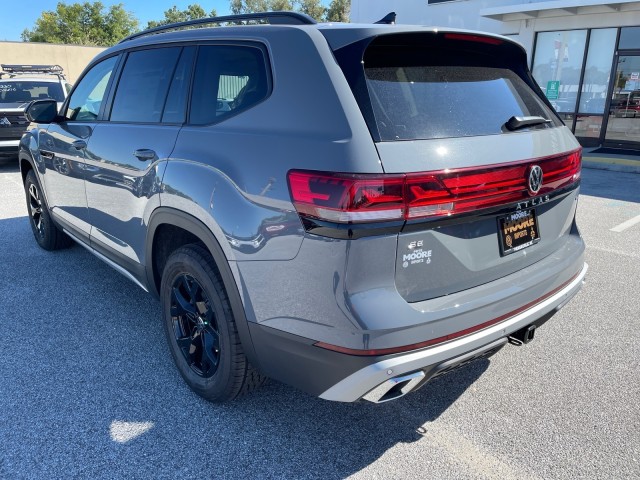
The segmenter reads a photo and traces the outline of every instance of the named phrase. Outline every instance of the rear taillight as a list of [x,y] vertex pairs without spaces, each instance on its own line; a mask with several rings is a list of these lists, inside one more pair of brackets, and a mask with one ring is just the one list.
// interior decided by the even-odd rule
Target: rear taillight
[[[530,161],[471,168],[407,174],[351,174],[293,170],[287,174],[293,204],[301,216],[337,223],[366,223],[397,220],[407,220],[447,216],[522,201],[534,196],[545,195],[579,181],[581,165],[581,148],[567,154]],[[542,184],[535,193],[530,191],[529,176],[532,168],[537,165],[542,168],[543,175]]]
[[294,204],[299,214],[338,223],[354,223],[371,222],[404,219],[404,201],[403,192],[405,175],[360,175],[336,174],[302,171],[290,171],[288,175],[290,189]]

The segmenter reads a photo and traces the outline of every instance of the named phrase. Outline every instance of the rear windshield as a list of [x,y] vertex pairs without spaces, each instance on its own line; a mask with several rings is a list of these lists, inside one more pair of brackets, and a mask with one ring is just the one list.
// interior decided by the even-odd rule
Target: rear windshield
[[522,58],[505,49],[513,47],[488,45],[468,46],[467,42],[459,42],[439,40],[437,44],[425,42],[424,38],[416,35],[406,42],[406,36],[396,45],[392,36],[374,40],[364,53],[364,76],[370,109],[382,141],[426,139],[500,134],[508,132],[503,125],[513,116],[539,116],[553,121],[529,128],[549,128],[559,124],[556,117],[516,71],[526,67]]
[[549,117],[542,104],[519,77],[509,70],[491,68],[456,66],[418,66],[414,67],[398,67],[366,68],[365,73],[376,120],[382,140],[409,140],[499,134],[507,120],[513,116],[540,116]]
[[60,102],[64,102],[64,95],[61,83],[53,82],[23,81],[0,81],[0,103],[21,103],[30,102],[33,100],[50,98]]

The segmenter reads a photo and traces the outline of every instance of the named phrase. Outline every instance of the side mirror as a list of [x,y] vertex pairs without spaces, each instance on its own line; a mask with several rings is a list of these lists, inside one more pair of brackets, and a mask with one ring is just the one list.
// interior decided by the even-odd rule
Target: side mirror
[[43,100],[35,100],[30,103],[25,112],[27,118],[30,122],[43,123],[45,124],[53,122],[57,116],[58,110],[57,101],[50,99],[45,99]]

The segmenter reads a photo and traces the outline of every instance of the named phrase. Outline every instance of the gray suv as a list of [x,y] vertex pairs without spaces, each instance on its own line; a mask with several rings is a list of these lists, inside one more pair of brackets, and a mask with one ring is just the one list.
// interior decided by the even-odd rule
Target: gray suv
[[[584,245],[575,222],[581,167],[581,148],[555,113],[530,75],[523,47],[506,38],[484,33],[418,26],[319,24],[301,14],[278,12],[214,18],[165,26],[137,34],[100,54],[87,68],[59,112],[53,100],[34,101],[27,110],[32,124],[20,143],[20,164],[33,233],[41,248],[52,250],[77,242],[160,300],[167,340],[178,369],[191,389],[213,402],[233,399],[272,377],[327,400],[386,402],[419,388],[434,377],[476,359],[491,356],[507,343],[522,345],[532,340],[535,332],[578,292],[585,275]],[[230,25],[203,29],[205,23]]]

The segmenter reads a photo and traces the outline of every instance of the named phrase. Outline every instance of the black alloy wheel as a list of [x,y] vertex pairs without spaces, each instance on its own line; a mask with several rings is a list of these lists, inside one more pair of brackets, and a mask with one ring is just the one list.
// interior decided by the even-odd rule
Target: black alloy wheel
[[29,212],[33,226],[41,238],[44,238],[45,234],[44,229],[44,223],[42,220],[42,207],[43,207],[38,188],[35,183],[30,183],[28,187],[28,202]]
[[30,170],[25,177],[24,188],[26,196],[26,200],[30,223],[34,236],[39,246],[46,250],[55,250],[68,247],[72,244],[71,238],[55,225],[50,216],[44,195],[34,171]]
[[177,249],[168,257],[163,267],[160,292],[164,328],[170,350],[179,372],[192,390],[209,401],[218,402],[228,401],[253,390],[261,385],[266,379],[249,362],[244,351],[229,298],[217,265],[208,251],[200,244],[188,244]]
[[190,368],[197,375],[204,378],[210,378],[216,373],[220,360],[220,334],[215,313],[203,286],[192,276],[185,273],[175,278],[171,290],[170,310],[171,308],[172,329],[177,345]]

